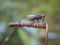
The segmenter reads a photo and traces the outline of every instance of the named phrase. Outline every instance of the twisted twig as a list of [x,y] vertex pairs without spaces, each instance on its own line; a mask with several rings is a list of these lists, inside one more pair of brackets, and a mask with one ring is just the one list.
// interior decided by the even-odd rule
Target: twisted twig
[[40,28],[44,28],[45,30],[46,26],[46,23],[45,22],[35,23],[31,24],[33,23],[25,22],[27,23],[9,23],[9,27],[25,27],[23,26],[29,27]]

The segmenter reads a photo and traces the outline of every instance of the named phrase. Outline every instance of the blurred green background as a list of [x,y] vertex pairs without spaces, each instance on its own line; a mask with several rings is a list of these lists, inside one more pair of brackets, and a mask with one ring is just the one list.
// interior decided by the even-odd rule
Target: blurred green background
[[[30,14],[36,14],[45,13],[46,15],[46,19],[49,25],[49,32],[54,32],[58,34],[58,38],[56,40],[50,41],[49,40],[48,45],[60,45],[60,34],[59,36],[60,32],[60,0],[0,0],[0,44],[2,44],[4,39],[7,35],[11,35],[9,39],[6,43],[6,45],[28,45],[29,41],[30,43],[29,39],[30,39],[27,35],[25,31],[23,31],[23,29],[19,27],[15,28],[12,28],[8,27],[8,23],[11,22],[16,22],[22,19],[28,18],[27,17],[27,15]],[[12,36],[10,32],[14,33],[12,34]],[[38,36],[36,35],[35,35],[36,37]],[[11,30],[16,30],[14,31]],[[34,37],[33,36],[33,38],[34,38]]]

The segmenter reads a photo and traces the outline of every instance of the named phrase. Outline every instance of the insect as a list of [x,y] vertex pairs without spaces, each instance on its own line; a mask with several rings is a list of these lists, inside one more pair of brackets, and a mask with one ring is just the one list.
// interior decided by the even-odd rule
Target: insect
[[31,22],[32,20],[34,22],[36,19],[39,23],[39,20],[43,20],[44,22],[45,14],[30,14],[32,15],[27,15]]

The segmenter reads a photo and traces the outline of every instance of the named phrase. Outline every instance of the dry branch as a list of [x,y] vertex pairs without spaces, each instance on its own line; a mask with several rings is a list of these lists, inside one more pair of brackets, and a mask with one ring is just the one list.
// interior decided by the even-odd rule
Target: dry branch
[[9,23],[9,27],[25,27],[23,26],[29,27],[40,28],[41,28],[45,29],[46,27],[46,22],[45,22],[33,23],[34,24],[27,22],[25,23]]

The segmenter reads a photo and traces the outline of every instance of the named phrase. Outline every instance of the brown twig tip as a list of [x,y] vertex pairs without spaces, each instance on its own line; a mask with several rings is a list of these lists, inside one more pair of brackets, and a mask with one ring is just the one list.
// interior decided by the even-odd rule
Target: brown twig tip
[[34,24],[27,22],[23,23],[9,23],[9,27],[25,27],[23,26],[29,27],[40,28],[44,28],[45,30],[46,26],[46,23],[45,22],[33,23]]
[[46,45],[48,45],[48,23],[46,21],[46,40],[45,41]]

